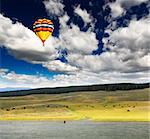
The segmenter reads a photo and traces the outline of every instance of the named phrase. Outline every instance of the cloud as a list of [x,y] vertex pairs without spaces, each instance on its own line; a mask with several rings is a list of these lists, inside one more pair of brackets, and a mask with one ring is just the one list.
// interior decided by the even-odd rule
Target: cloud
[[86,71],[96,73],[100,73],[104,71],[110,72],[114,71],[123,72],[125,67],[124,63],[123,63],[117,59],[117,57],[116,53],[110,52],[106,52],[99,55],[83,55],[85,56],[81,55],[68,55],[68,57],[67,57],[69,62],[73,65],[75,65],[82,69],[84,69]]
[[66,28],[61,28],[60,30],[60,34],[59,39],[60,37],[61,47],[63,48],[67,48],[67,50],[71,53],[78,53],[87,54],[91,54],[93,50],[97,49],[98,41],[96,38],[96,37],[95,33],[94,33],[90,31],[85,32],[81,31],[80,31],[79,27],[73,24],[72,23],[71,27],[66,26]]
[[140,20],[138,20],[134,19],[130,21],[130,22],[128,27],[122,27],[115,30],[110,33],[110,38],[113,43],[117,43],[117,47],[121,48],[127,48],[133,51],[139,51],[139,49],[143,50],[144,49],[148,50],[150,42],[149,38],[150,36],[150,30],[149,28],[150,18],[144,18]]
[[45,47],[42,47],[42,44],[40,40],[34,33],[34,32],[29,29],[18,22],[14,23],[8,18],[0,14],[0,23],[1,21],[0,28],[0,37],[1,47],[3,46],[7,48],[9,52],[17,58],[20,59],[25,60],[29,62],[37,62],[42,61],[53,60],[56,58],[57,54],[57,49],[56,51],[57,45],[57,38],[52,37],[48,39],[45,43]]
[[47,0],[42,2],[44,3],[46,9],[47,9],[49,15],[56,16],[62,16],[64,13],[64,9],[63,11],[64,5],[62,4],[62,0]]
[[42,65],[47,68],[51,71],[55,71],[66,72],[75,72],[79,70],[77,67],[74,67],[66,63],[62,63],[61,61],[57,60],[54,61],[46,62]]
[[124,82],[139,83],[147,82],[149,80],[148,75],[149,77],[149,73],[145,73],[147,74],[141,72],[135,73],[125,73],[121,74],[117,72],[102,72],[98,74],[89,72],[81,71],[75,74],[66,75],[62,74],[60,75],[56,75],[51,79],[46,78],[46,77],[35,75],[17,74],[14,72],[6,72],[6,70],[1,70],[0,73],[0,90],[4,88],[10,87],[15,88],[23,88],[21,87],[28,88],[40,88],[49,87],[66,86],[85,85],[95,84],[114,83],[114,80],[118,83]]
[[[60,12],[62,13],[59,18],[60,23],[59,38],[59,44],[60,48],[65,49],[67,49],[68,53],[76,53],[91,54],[93,50],[97,49],[98,41],[96,38],[96,34],[95,33],[91,31],[91,28],[87,29],[89,30],[85,32],[80,30],[78,26],[71,23],[71,25],[67,25],[67,21],[71,18],[63,11]],[[83,19],[85,23],[87,23],[91,22],[91,26],[93,26],[92,17],[88,14],[86,10],[82,10],[79,6],[75,8],[74,12],[78,14]],[[63,2],[61,1],[56,0],[52,2],[56,3],[53,5],[59,5],[60,3],[64,6],[61,6],[63,7],[65,6],[61,3]],[[48,6],[46,7],[47,11],[48,12],[52,10],[52,8]],[[48,1],[49,4],[52,1]],[[46,0],[44,3],[47,2]]]
[[117,17],[121,15],[122,13],[123,15],[124,9],[120,4],[121,3],[113,2],[115,3],[110,3],[109,6],[111,10],[111,13],[112,17],[116,18]]
[[124,7],[128,8],[133,6],[138,5],[145,2],[148,2],[148,0],[131,0],[133,1],[129,0],[117,0],[118,4],[119,3]]
[[20,87],[35,88],[39,86],[39,87],[43,85],[43,84],[47,84],[48,80],[46,77],[36,76],[32,75],[20,74],[16,74],[16,73],[12,71],[10,72],[6,72],[1,70],[0,73],[0,81],[1,83],[0,88],[13,87],[13,88]]
[[116,0],[115,2],[111,2],[107,4],[106,5],[110,7],[111,11],[111,15],[114,19],[115,18],[122,15],[122,14],[126,12],[126,9],[127,11],[130,7],[138,5],[145,2],[148,2],[148,0]]
[[[149,40],[150,36],[149,25],[150,20],[149,16],[139,20],[133,19],[130,21],[128,27],[116,28],[116,23],[114,19],[113,23],[112,21],[105,31],[109,33],[109,37],[103,38],[104,48],[105,52],[99,55],[92,55],[92,52],[98,48],[98,41],[95,32],[89,29],[85,32],[80,30],[78,26],[72,23],[69,26],[67,23],[70,17],[63,11],[64,6],[62,2],[63,1],[54,0],[50,1],[43,1],[47,5],[46,9],[50,14],[51,8],[48,3],[55,3],[55,9],[61,2],[62,7],[60,11],[62,10],[61,15],[58,11],[52,14],[59,16],[60,28],[58,37],[52,37],[48,39],[45,43],[45,47],[43,47],[41,42],[37,36],[29,29],[20,23],[18,22],[14,23],[8,18],[0,14],[0,38],[1,46],[6,47],[10,54],[14,55],[16,58],[24,60],[33,63],[38,63],[45,67],[50,71],[66,72],[67,74],[56,75],[51,79],[42,76],[34,75],[16,74],[15,72],[1,71],[1,82],[3,86],[10,87],[39,87],[69,86],[70,85],[82,85],[89,84],[123,82],[145,82],[149,81],[148,77],[149,73],[149,58],[149,46],[150,42]],[[86,24],[91,18],[90,14],[87,14],[85,10],[81,10],[79,6],[75,11],[77,13],[82,17]],[[67,63],[64,63],[58,60],[54,60],[61,55],[60,52],[65,49],[68,52],[65,56]],[[121,5],[122,10],[118,9],[116,13],[120,13],[115,15],[118,16],[127,8],[124,3],[122,7],[122,2],[118,2],[118,7]],[[105,50],[109,47],[109,51]]]
[[128,27],[124,27],[118,28],[113,31],[112,32],[111,27],[105,31],[109,33],[109,37],[103,38],[104,48],[104,49],[109,48],[109,49],[110,50],[105,52],[100,55],[94,55],[88,54],[84,55],[80,53],[71,53],[67,55],[67,59],[70,64],[84,70],[85,71],[96,73],[100,73],[105,71],[110,72],[129,73],[144,72],[148,72],[150,67],[150,60],[149,62],[150,56],[150,50],[149,52],[150,42],[149,38],[150,36],[150,32],[149,28],[150,18],[148,17],[142,18],[144,19],[138,20],[134,19],[129,22],[129,26]]
[[[87,32],[80,31],[79,27],[73,24],[71,24],[71,26],[66,25],[69,18],[66,14],[60,18],[60,22],[62,23],[63,21],[63,26],[60,27],[60,33],[59,38],[51,37],[45,42],[45,47],[43,47],[41,42],[39,38],[34,34],[34,32],[29,29],[21,24],[21,23],[17,22],[13,24],[11,20],[9,18],[5,17],[2,15],[0,15],[0,23],[1,21],[0,30],[0,36],[1,46],[3,46],[7,48],[10,54],[15,56],[16,58],[24,60],[31,63],[37,63],[41,64],[45,67],[46,67],[50,70],[55,70],[51,68],[56,66],[57,63],[57,68],[54,69],[60,71],[61,68],[63,72],[64,71],[71,71],[67,68],[74,70],[78,67],[73,67],[69,64],[67,65],[61,62],[58,63],[58,61],[54,62],[54,61],[58,56],[59,58],[59,50],[62,49],[67,49],[68,53],[82,53],[83,55],[90,54],[91,54],[93,50],[97,49],[98,41],[96,37],[95,33],[88,30]],[[66,69],[62,69],[63,66]]]
[[89,23],[92,22],[93,19],[92,18],[88,12],[84,9],[83,11],[80,7],[81,6],[77,6],[74,11],[74,13],[78,14],[83,20],[85,23]]
[[135,19],[131,20],[128,27],[122,27],[115,30],[114,31],[108,30],[110,36],[108,38],[104,38],[103,41],[105,45],[104,44],[105,47],[110,49],[111,51],[112,52],[116,54],[116,58],[120,60],[124,64],[126,65],[124,69],[124,72],[133,72],[149,70],[150,65],[147,63],[149,63],[150,55],[149,46],[150,48],[150,42],[149,38],[150,36],[150,32],[149,28],[150,18],[146,17],[144,19],[138,20]]
[[[14,25],[12,22],[9,18],[7,18],[2,15],[0,15],[0,23],[1,21],[0,30],[0,37],[1,45],[5,46],[10,52],[12,54],[19,59],[21,59],[25,60],[29,62],[36,62],[54,60],[58,55],[57,56],[58,51],[56,48],[61,45],[61,48],[66,48],[71,52],[75,52],[90,53],[95,49],[97,48],[98,40],[97,42],[96,37],[94,33],[89,31],[85,32],[80,31],[79,27],[73,24],[72,23],[71,27],[66,24],[67,20],[69,18],[66,14],[60,18],[60,22],[63,22],[64,27],[63,25],[60,29],[60,34],[59,38],[51,37],[45,42],[45,47],[43,47],[41,42],[38,37],[34,34],[34,32],[29,29],[21,24],[22,23],[16,22]],[[66,19],[63,18],[68,18]]]
[[[110,23],[106,29],[105,32],[109,33],[109,37],[107,37],[103,38],[104,48],[105,51],[108,47],[109,48],[110,52],[117,56],[115,56],[114,59],[119,59],[121,65],[124,65],[122,70],[120,70],[120,72],[129,73],[144,72],[142,73],[149,71],[150,66],[149,62],[150,56],[149,46],[150,48],[150,42],[148,38],[150,37],[149,22],[150,24],[150,16],[148,15],[139,20],[135,19],[137,18],[133,18],[129,21],[128,22],[128,26],[126,27],[119,27],[117,26],[117,22],[114,18],[118,17],[124,13],[131,7],[134,6],[138,5],[144,2],[146,2],[149,0],[132,0],[134,1],[126,0],[116,0],[115,2],[109,3],[109,5],[111,9],[111,13],[112,17],[109,21]],[[121,8],[121,10],[115,10]]]

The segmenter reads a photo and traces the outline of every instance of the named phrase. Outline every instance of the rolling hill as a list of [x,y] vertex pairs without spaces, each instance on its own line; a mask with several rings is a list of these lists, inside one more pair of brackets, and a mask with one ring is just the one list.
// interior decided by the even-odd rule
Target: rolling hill
[[110,91],[123,90],[127,90],[140,89],[149,88],[149,83],[139,84],[125,83],[121,83],[119,84],[107,84],[97,85],[81,86],[74,86],[64,87],[48,88],[42,88],[27,90],[11,91],[0,92],[0,97],[4,97],[17,96],[22,96],[34,94],[58,94],[74,92],[83,91]]

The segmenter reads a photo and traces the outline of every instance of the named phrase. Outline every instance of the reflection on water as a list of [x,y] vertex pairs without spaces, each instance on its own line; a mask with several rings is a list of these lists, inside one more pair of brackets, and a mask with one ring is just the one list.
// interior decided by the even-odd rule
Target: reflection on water
[[40,121],[0,121],[0,139],[149,139],[148,132],[148,122],[100,122],[80,121],[67,121],[66,123],[62,122],[60,122]]

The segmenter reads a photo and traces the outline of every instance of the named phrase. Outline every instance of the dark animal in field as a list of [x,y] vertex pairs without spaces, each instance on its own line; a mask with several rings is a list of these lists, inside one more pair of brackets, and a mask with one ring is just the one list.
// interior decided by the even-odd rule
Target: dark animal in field
[[66,122],[67,121],[64,121],[64,125]]
[[127,112],[130,112],[130,110],[127,110]]

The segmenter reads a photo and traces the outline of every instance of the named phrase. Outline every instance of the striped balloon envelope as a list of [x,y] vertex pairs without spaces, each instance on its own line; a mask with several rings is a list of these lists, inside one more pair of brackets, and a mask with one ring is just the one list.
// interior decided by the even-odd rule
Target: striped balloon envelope
[[33,29],[35,33],[41,40],[43,44],[44,47],[44,43],[49,36],[53,36],[52,35],[54,29],[54,25],[52,21],[44,18],[45,19],[38,19],[38,20],[34,22],[33,27]]

